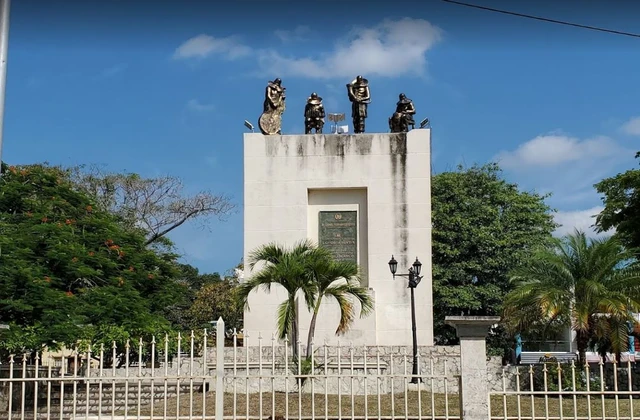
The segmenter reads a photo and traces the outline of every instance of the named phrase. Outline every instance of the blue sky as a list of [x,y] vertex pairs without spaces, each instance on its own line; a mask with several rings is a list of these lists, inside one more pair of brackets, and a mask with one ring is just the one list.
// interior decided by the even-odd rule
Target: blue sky
[[[432,0],[423,2],[340,2],[244,1],[212,2],[185,0],[180,2],[17,0],[12,1],[3,157],[7,163],[102,164],[112,171],[132,171],[147,176],[170,174],[180,177],[192,193],[204,189],[231,195],[241,210],[224,222],[214,223],[209,230],[187,225],[171,235],[187,261],[205,271],[226,271],[238,263],[242,254],[242,148],[243,120],[258,121],[266,82],[280,76],[287,91],[287,109],[283,121],[284,134],[302,133],[304,101],[313,90],[323,96],[327,112],[350,112],[344,85],[360,73],[369,79],[373,99],[367,123],[368,132],[388,132],[387,120],[401,91],[414,100],[418,120],[429,116],[433,129],[434,168],[438,172],[453,169],[459,162],[468,165],[499,159],[507,178],[528,190],[554,193],[548,201],[557,211],[562,233],[577,227],[587,228],[601,201],[591,186],[600,179],[635,166],[634,156],[640,134],[639,39],[497,14]],[[574,1],[556,2],[470,0],[471,3],[640,34],[637,7],[630,2],[591,1],[588,8]]]

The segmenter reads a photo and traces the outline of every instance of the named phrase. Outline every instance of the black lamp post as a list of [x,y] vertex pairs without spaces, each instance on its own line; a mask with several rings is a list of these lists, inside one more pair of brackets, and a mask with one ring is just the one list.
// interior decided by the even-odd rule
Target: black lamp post
[[396,274],[398,264],[392,254],[392,257],[388,264],[393,277],[408,277],[408,287],[411,291],[411,313],[412,323],[413,345],[413,356],[412,377],[410,383],[417,383],[421,382],[421,378],[418,375],[418,358],[417,337],[417,333],[415,309],[415,299],[414,290],[423,278],[420,274],[422,265],[417,257],[409,271],[408,274]]

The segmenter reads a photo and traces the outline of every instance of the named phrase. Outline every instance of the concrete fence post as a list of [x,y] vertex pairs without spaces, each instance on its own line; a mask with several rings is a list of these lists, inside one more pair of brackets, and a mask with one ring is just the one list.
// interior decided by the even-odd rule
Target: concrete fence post
[[461,420],[488,420],[489,416],[489,393],[487,369],[486,339],[490,327],[500,321],[500,317],[482,316],[446,316],[445,323],[454,327],[460,340],[460,351],[461,363],[460,367],[461,379],[460,397],[461,401]]
[[221,316],[216,323],[216,379],[215,402],[215,420],[223,420],[224,414],[224,356],[225,334],[225,324]]

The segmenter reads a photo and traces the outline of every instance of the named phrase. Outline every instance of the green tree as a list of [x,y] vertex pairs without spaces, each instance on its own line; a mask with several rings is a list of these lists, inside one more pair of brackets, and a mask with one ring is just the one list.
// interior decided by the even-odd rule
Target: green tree
[[307,341],[306,355],[307,361],[311,356],[311,347],[321,303],[325,299],[332,299],[337,302],[341,315],[336,334],[343,334],[349,329],[355,318],[355,303],[359,303],[361,316],[367,316],[373,309],[373,302],[366,288],[361,286],[358,267],[356,263],[336,261],[328,250],[318,247],[307,239],[296,244],[290,249],[284,248],[276,244],[268,244],[254,250],[249,257],[249,265],[252,270],[259,263],[265,263],[264,267],[241,285],[238,290],[238,297],[243,306],[247,304],[249,294],[260,287],[269,292],[273,284],[285,287],[289,297],[279,306],[277,313],[277,329],[279,338],[292,337],[293,353],[294,358],[298,357],[297,351],[298,335],[296,295],[301,292],[307,308],[312,314]]
[[513,270],[510,276],[516,287],[505,298],[504,318],[510,330],[514,332],[524,331],[532,327],[560,325],[575,330],[580,362],[585,363],[585,354],[591,342],[606,341],[613,351],[618,353],[628,348],[628,323],[637,323],[631,313],[640,312],[640,272],[632,260],[634,253],[624,248],[617,238],[588,239],[584,232],[577,231],[573,234],[560,239],[554,239],[553,244],[533,253],[528,261]]
[[[596,218],[595,224],[599,231],[604,232],[614,228],[617,235],[625,246],[636,249],[640,249],[640,169],[632,169],[625,172],[603,180],[595,185],[597,192],[602,195],[604,209]],[[637,152],[636,158],[640,158],[640,152]]]
[[180,273],[179,282],[183,284],[188,288],[191,295],[195,295],[201,288],[208,284],[219,282],[223,280],[219,272],[207,273],[200,273],[199,269],[188,264],[179,264]]
[[222,281],[220,274],[216,272],[212,273],[200,273],[198,269],[188,264],[178,264],[177,267],[179,273],[176,279],[176,281],[183,290],[179,299],[172,305],[165,308],[163,312],[164,316],[178,328],[184,331],[196,328],[198,329],[203,327],[202,323],[198,322],[194,323],[190,309],[194,304],[196,300],[198,292],[204,287],[213,283]]
[[313,255],[309,262],[316,290],[314,294],[315,300],[308,335],[306,351],[306,358],[310,360],[317,319],[323,299],[332,299],[337,303],[340,311],[340,320],[336,331],[337,335],[343,334],[349,330],[355,318],[356,312],[355,302],[360,306],[360,317],[368,316],[374,309],[373,301],[367,288],[361,286],[358,264],[347,261],[336,261],[330,252],[319,248]]
[[302,293],[305,304],[309,311],[313,311],[314,307],[316,288],[308,262],[321,252],[309,239],[296,243],[292,248],[286,248],[274,243],[262,246],[252,251],[247,262],[252,271],[257,264],[263,264],[262,268],[241,284],[238,290],[238,299],[242,306],[249,310],[248,297],[253,290],[260,288],[269,293],[273,284],[285,288],[288,298],[278,306],[276,326],[279,339],[291,338],[293,357],[298,358],[298,327],[296,298],[298,293]]
[[164,308],[173,304],[181,292],[180,286],[176,284],[176,255],[149,249],[144,231],[122,227],[118,217],[97,208],[89,195],[76,190],[63,171],[44,165],[33,165],[18,167],[2,165],[3,173],[0,179],[0,320],[12,326],[11,331],[14,347],[19,347],[20,331],[26,331],[25,342],[55,347],[59,345],[72,345],[82,338],[86,338],[104,326],[118,326],[138,336],[168,330],[171,325],[160,315]]
[[[503,298],[510,288],[507,274],[511,269],[527,259],[531,250],[550,240],[555,226],[550,209],[544,202],[545,197],[534,193],[522,191],[517,186],[504,180],[497,164],[490,164],[483,166],[474,166],[467,169],[458,166],[458,171],[439,173],[432,178],[433,255],[433,289],[435,341],[439,345],[455,344],[457,340],[454,330],[443,323],[446,315],[500,315]],[[499,335],[490,339],[489,345],[495,347],[492,340],[504,342],[504,338]]]
[[227,278],[206,283],[196,293],[194,301],[188,311],[188,317],[193,328],[203,328],[208,327],[209,322],[217,319],[221,317],[225,322],[225,326],[230,329],[241,330],[243,323],[243,307],[238,298],[238,291],[239,283],[237,277],[227,277]]

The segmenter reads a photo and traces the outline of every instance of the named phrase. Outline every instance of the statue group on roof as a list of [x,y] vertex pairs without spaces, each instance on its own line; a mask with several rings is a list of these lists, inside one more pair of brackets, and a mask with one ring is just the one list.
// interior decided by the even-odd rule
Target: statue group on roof
[[[281,135],[282,115],[286,108],[286,88],[282,86],[282,81],[279,77],[269,82],[265,90],[265,97],[262,114],[259,119],[259,127],[263,135]],[[368,106],[371,102],[371,97],[368,80],[359,74],[351,82],[346,84],[348,98],[352,105],[351,113],[354,133],[365,133],[365,122],[368,115]],[[407,132],[415,127],[414,115],[417,113],[413,103],[405,94],[401,93],[394,112],[388,121],[390,132],[395,133]],[[325,120],[325,111],[322,98],[314,91],[307,99],[304,111],[305,134],[322,133]]]

